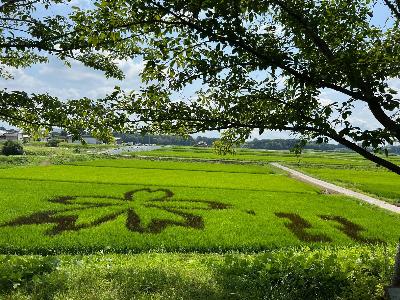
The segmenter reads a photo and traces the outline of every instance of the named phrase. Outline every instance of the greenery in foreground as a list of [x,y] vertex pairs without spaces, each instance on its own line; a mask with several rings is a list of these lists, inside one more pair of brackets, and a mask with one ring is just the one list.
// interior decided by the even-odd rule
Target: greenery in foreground
[[0,256],[0,295],[6,299],[322,299],[382,299],[384,288],[389,284],[395,250],[393,247],[360,247],[314,249],[305,248],[280,250],[256,254],[208,254],[148,253],[132,255],[100,254],[84,256]]

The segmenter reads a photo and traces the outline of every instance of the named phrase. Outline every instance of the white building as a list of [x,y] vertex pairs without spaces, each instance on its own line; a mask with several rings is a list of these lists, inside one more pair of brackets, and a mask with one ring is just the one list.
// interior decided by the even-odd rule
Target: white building
[[[81,138],[88,144],[105,144],[104,142],[91,135],[82,135]],[[68,143],[72,143],[79,144],[82,142],[79,140],[74,140],[72,139],[72,135],[68,135],[67,140]],[[114,137],[114,143],[117,144],[122,144],[123,142],[121,138],[116,137],[115,139]]]
[[[94,137],[90,135],[82,135],[81,139],[82,138],[87,144],[103,144],[103,142]],[[82,142],[79,140],[75,140],[75,141],[72,139],[72,135],[69,135],[67,139],[68,143],[72,143],[79,144]]]
[[12,130],[7,130],[5,131],[0,131],[0,141],[9,141],[24,142],[24,139],[29,139],[29,135],[25,135],[21,132],[16,131]]

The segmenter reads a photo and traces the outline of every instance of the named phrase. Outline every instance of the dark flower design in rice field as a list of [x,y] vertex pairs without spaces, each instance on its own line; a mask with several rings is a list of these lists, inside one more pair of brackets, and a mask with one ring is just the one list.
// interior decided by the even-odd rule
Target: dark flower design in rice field
[[[52,236],[69,231],[78,231],[87,228],[95,227],[114,220],[123,215],[126,217],[125,225],[127,229],[133,232],[155,234],[159,233],[169,226],[178,226],[197,229],[204,229],[204,224],[203,217],[195,214],[189,211],[206,210],[222,210],[230,208],[230,205],[215,201],[207,200],[178,200],[173,198],[174,194],[168,189],[156,189],[144,188],[126,192],[122,197],[104,196],[63,196],[52,198],[47,201],[65,206],[65,207],[59,210],[37,212],[27,216],[21,216],[0,226],[1,227],[11,226],[14,227],[26,225],[55,224],[54,226],[44,232],[47,235]],[[145,209],[149,209],[153,210],[151,216],[155,215],[157,210],[163,211],[164,218],[150,217],[145,223],[138,214]]]

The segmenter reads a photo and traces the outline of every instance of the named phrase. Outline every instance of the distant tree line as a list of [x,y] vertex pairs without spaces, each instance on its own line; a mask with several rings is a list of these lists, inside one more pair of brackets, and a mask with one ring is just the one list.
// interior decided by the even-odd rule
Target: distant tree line
[[[190,136],[185,138],[177,135],[146,135],[136,134],[116,133],[115,136],[121,138],[123,142],[127,143],[142,144],[172,145],[183,146],[194,146],[201,142],[205,142],[209,146],[219,139],[200,136],[194,138]],[[247,142],[241,146],[245,148],[276,150],[290,150],[300,141],[295,139],[261,139],[263,140],[254,139],[253,141]],[[305,146],[306,149],[327,150],[343,149],[345,146],[330,144],[322,144],[310,143]]]
[[400,155],[400,146],[393,146],[389,148],[389,152],[392,153],[394,153]]
[[[208,146],[212,146],[213,142],[219,139],[215,138],[212,138],[200,136],[194,138],[190,136],[185,138],[177,135],[147,135],[135,134],[117,133],[113,135],[122,139],[124,143],[145,144],[170,145],[183,146],[194,146],[204,141]],[[255,139],[247,142],[242,145],[243,148],[273,150],[291,150],[301,141],[297,139]],[[304,149],[308,149],[324,151],[349,151],[346,147],[340,144],[335,144],[325,143],[319,144],[315,142],[308,142],[304,147]],[[388,148],[390,154],[391,153],[400,154],[400,146],[392,146]]]
[[127,143],[142,144],[149,144],[166,145],[189,146],[193,146],[201,142],[205,142],[210,147],[214,141],[218,139],[215,138],[199,137],[194,138],[190,136],[185,138],[180,136],[174,135],[149,135],[133,134],[121,133],[117,133],[113,136],[121,138],[123,142]]
[[[246,148],[257,149],[280,150],[289,150],[294,148],[300,141],[297,139],[254,139],[251,141],[246,143],[245,146]],[[347,149],[343,145],[339,144],[332,144],[326,143],[318,144],[314,142],[308,142],[304,147],[304,149],[309,149],[330,151],[335,150],[342,150]]]

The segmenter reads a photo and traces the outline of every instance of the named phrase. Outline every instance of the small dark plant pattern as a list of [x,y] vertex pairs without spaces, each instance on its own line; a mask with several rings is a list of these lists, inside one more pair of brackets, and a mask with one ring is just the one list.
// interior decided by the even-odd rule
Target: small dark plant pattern
[[343,217],[339,216],[325,215],[320,215],[319,217],[324,220],[329,221],[334,221],[340,224],[342,226],[336,226],[336,228],[343,232],[345,234],[352,239],[359,242],[366,243],[383,243],[383,241],[379,239],[370,239],[362,237],[360,234],[361,231],[364,231],[364,228],[359,225],[352,222]]
[[[61,196],[49,200],[50,202],[65,205],[64,209],[39,212],[26,216],[19,217],[7,223],[0,225],[2,227],[10,226],[15,227],[25,225],[53,224],[55,225],[44,233],[49,236],[53,236],[68,231],[78,231],[87,228],[95,227],[107,222],[111,221],[122,215],[126,215],[126,228],[132,232],[156,234],[161,232],[169,226],[178,226],[197,229],[204,229],[204,224],[203,217],[187,211],[190,210],[222,210],[230,208],[231,206],[220,202],[208,200],[177,200],[173,199],[173,192],[167,189],[153,189],[145,188],[126,192],[123,197],[101,196]],[[158,209],[179,216],[178,220],[153,218],[145,226],[137,212],[138,208],[147,208]],[[82,223],[78,223],[79,216],[79,212],[92,209],[98,209],[100,208],[108,208],[108,213],[90,222]]]
[[[292,223],[286,223],[285,225],[298,239],[302,241],[313,242],[331,242],[332,240],[327,236],[323,234],[317,235],[313,235],[306,232],[305,229],[312,228],[312,225],[306,220],[301,217],[297,214],[292,213],[288,213],[278,212],[280,213],[275,213],[276,217],[289,219]],[[323,220],[330,221],[334,221],[340,224],[342,226],[334,226],[339,230],[345,234],[345,235],[354,240],[363,243],[383,243],[383,241],[379,239],[370,239],[362,237],[359,233],[365,229],[359,225],[352,222],[345,218],[340,216],[326,215],[317,216]]]
[[246,212],[247,214],[255,216],[256,214],[254,210],[246,210]]
[[297,214],[291,213],[284,213],[280,212],[274,214],[280,218],[284,218],[289,219],[292,223],[285,223],[285,227],[287,227],[299,240],[309,242],[330,242],[331,240],[329,237],[323,234],[315,235],[306,232],[306,229],[312,228],[312,225],[306,220],[301,217]]

